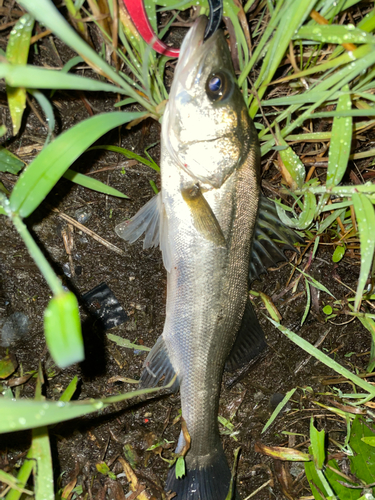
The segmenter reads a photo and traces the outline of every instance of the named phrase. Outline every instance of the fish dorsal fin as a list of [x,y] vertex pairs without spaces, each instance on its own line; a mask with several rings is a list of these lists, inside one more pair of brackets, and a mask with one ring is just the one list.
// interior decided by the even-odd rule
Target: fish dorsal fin
[[161,192],[150,200],[129,220],[123,222],[116,226],[115,231],[118,236],[130,243],[134,243],[137,240],[144,234],[143,248],[146,249],[159,245],[163,255],[163,264],[169,273],[171,265],[171,259],[168,241],[168,225],[167,216],[162,201]]
[[249,274],[250,282],[259,278],[261,274],[267,273],[267,269],[281,261],[286,259],[284,251],[288,249],[297,251],[293,244],[298,242],[302,243],[303,241],[295,232],[295,231],[282,223],[278,216],[275,204],[263,195],[261,193],[259,205],[258,216],[254,230],[254,236],[251,250],[250,259]]
[[[176,373],[169,358],[168,352],[163,337],[161,335],[149,353],[144,363],[139,385],[143,388],[150,388],[155,387],[164,376],[163,385],[166,385],[171,382]],[[171,388],[171,392],[177,392],[179,385],[178,379],[177,377]]]
[[225,371],[233,371],[243,366],[260,354],[267,346],[264,334],[251,303],[248,298],[240,327],[234,344],[226,362],[225,367]]
[[226,245],[225,238],[218,221],[209,204],[205,198],[198,184],[193,184],[195,185],[180,190],[183,198],[189,207],[195,228],[208,240],[213,242],[218,246],[225,247]]

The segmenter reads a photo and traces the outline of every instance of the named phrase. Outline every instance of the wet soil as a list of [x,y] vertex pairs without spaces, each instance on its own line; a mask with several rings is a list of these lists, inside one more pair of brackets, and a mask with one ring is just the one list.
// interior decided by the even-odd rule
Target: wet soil
[[[57,400],[75,375],[79,377],[79,387],[73,399],[98,398],[133,390],[134,385],[114,380],[121,377],[136,378],[140,375],[145,352],[117,346],[87,309],[81,296],[104,281],[113,292],[128,316],[128,320],[109,332],[150,348],[162,332],[165,315],[166,275],[158,249],[143,251],[141,241],[129,247],[114,232],[115,225],[132,215],[153,196],[150,179],[160,188],[158,174],[144,165],[133,165],[114,153],[94,151],[86,153],[72,167],[84,173],[117,167],[94,174],[96,178],[129,195],[129,200],[108,197],[61,180],[38,210],[25,222],[66,287],[79,297],[86,358],[83,363],[61,370],[54,365],[46,348],[43,332],[43,312],[52,294],[9,220],[2,216],[0,223],[0,322],[16,313],[23,313],[28,319],[28,332],[8,345],[1,337],[0,359],[8,353],[14,354],[19,364],[18,372],[2,383],[3,389],[17,376],[36,370],[41,362],[45,376],[45,397]],[[232,422],[234,435],[223,435],[223,441],[230,464],[235,448],[242,447],[237,472],[239,493],[242,499],[264,485],[254,498],[261,500],[272,498],[295,498],[310,494],[301,463],[288,466],[254,451],[256,441],[272,446],[299,446],[306,451],[311,415],[315,416],[318,428],[324,428],[338,441],[344,442],[346,427],[344,421],[314,404],[317,400],[327,403],[334,390],[322,383],[325,377],[335,377],[335,373],[314,359],[290,341],[270,323],[261,300],[253,300],[269,346],[255,363],[241,373],[224,375],[219,414]],[[155,499],[161,499],[168,466],[155,452],[146,449],[163,439],[176,442],[181,424],[175,421],[180,412],[179,395],[163,395],[152,399],[118,404],[92,415],[60,424],[50,429],[56,486],[62,488],[75,478],[83,493],[75,498],[122,499],[130,488],[118,458],[125,457],[133,463],[139,481],[145,484]],[[364,372],[369,359],[370,335],[359,323],[344,315],[327,322],[321,308],[333,300],[327,293],[311,288],[313,307],[301,327],[306,301],[306,290],[303,278],[295,287],[287,287],[298,275],[287,262],[253,284],[252,289],[267,294],[280,312],[285,326],[313,344],[327,333],[319,348],[347,368]],[[358,261],[346,256],[338,265],[332,262],[332,247],[321,246],[308,271],[338,299],[344,301],[349,288],[355,289],[359,270]],[[113,98],[102,95],[79,94],[56,93],[53,100],[61,131],[88,117],[86,101],[95,113],[112,109]],[[119,144],[142,155],[145,147],[158,141],[160,130],[159,123],[147,122],[129,130],[114,131],[100,140],[99,144]],[[43,144],[46,131],[30,110],[20,136],[8,142],[12,151],[29,162]],[[30,433],[24,432],[0,436],[0,468],[16,471],[30,442]],[[68,224],[53,208],[76,219],[82,213],[89,217],[84,225],[122,250],[123,254],[119,255],[78,229],[73,228],[74,248],[72,254],[74,277],[65,248],[62,235]],[[262,430],[282,395],[298,387],[286,409],[262,435]],[[18,397],[33,398],[36,381],[32,376],[26,383],[12,388]],[[118,477],[117,482],[98,472],[95,465],[104,460]],[[14,185],[15,176],[1,174],[0,179],[10,191]],[[1,93],[1,110],[9,125],[4,92]],[[160,151],[157,145],[149,151],[157,162]],[[344,392],[353,392],[350,385],[336,384]],[[299,266],[302,270],[307,262],[307,256]],[[285,431],[299,434],[294,437],[288,436]],[[168,444],[162,454],[168,457]]]

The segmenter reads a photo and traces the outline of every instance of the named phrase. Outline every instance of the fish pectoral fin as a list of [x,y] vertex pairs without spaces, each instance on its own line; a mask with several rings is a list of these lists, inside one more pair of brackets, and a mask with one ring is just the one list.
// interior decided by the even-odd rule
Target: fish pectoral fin
[[264,333],[259,323],[256,315],[249,298],[248,298],[240,327],[234,344],[226,362],[225,367],[225,371],[233,371],[243,366],[261,353],[267,346],[267,345]]
[[254,237],[252,245],[250,257],[249,276],[251,282],[255,279],[259,279],[260,275],[266,273],[268,268],[283,260],[287,260],[283,252],[288,249],[298,251],[293,245],[295,243],[303,243],[303,239],[299,237],[295,231],[282,223],[278,216],[275,203],[267,198],[262,194],[260,198],[258,216],[254,229]]
[[204,196],[198,184],[194,184],[193,186],[181,189],[181,193],[183,198],[189,207],[192,215],[194,225],[199,232],[208,240],[219,246],[225,247],[226,243],[224,235],[214,213]]
[[160,238],[160,223],[161,201],[161,196],[160,193],[149,200],[130,220],[127,220],[119,224],[115,227],[115,231],[118,236],[130,243],[133,243],[144,234],[145,236],[143,247],[144,249],[159,245]]
[[[163,385],[169,384],[175,376],[176,373],[169,358],[168,352],[163,337],[161,335],[149,353],[144,363],[139,385],[143,388],[147,388],[156,387],[164,376]],[[178,376],[170,389],[171,392],[176,392],[179,387]]]
[[145,236],[143,245],[143,249],[147,249],[159,245],[162,252],[164,265],[167,271],[170,272],[171,264],[171,259],[168,236],[168,222],[166,212],[162,200],[161,193],[158,193],[141,208],[132,218],[117,225],[115,231],[118,236],[130,243],[134,243],[138,239],[144,234]]

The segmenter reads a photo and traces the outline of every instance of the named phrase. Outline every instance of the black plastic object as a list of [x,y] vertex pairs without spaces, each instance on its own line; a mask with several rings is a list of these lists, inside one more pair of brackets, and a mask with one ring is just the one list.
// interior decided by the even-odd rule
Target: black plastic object
[[212,36],[217,30],[221,22],[223,14],[223,0],[208,0],[210,12],[209,13],[209,19],[205,31],[204,39],[206,40]]
[[127,315],[115,296],[108,286],[103,282],[90,291],[83,295],[82,298],[84,302],[93,316],[100,321],[102,326],[106,331],[122,324],[129,319]]

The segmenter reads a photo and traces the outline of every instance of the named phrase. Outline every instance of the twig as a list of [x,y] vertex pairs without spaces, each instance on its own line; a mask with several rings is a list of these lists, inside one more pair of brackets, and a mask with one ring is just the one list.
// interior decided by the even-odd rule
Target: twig
[[271,483],[271,479],[269,479],[269,480],[258,488],[252,493],[247,497],[246,498],[245,500],[248,500],[253,497],[258,493],[264,488],[270,484]]
[[125,252],[119,248],[98,235],[98,234],[94,232],[78,222],[76,220],[55,208],[52,208],[52,211],[56,213],[59,217],[67,221],[79,229],[87,234],[100,243],[105,246],[109,249],[121,255],[125,255]]

